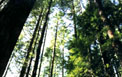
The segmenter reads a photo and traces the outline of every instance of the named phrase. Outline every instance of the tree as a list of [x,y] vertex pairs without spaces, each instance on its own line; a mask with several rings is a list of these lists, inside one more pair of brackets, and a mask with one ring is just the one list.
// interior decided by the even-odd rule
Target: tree
[[32,46],[34,42],[34,40],[36,36],[36,34],[40,26],[40,24],[39,26],[42,15],[43,9],[42,9],[38,19],[37,22],[36,27],[33,34],[30,44],[28,48],[27,55],[24,62],[20,75],[20,77],[24,77],[25,71],[26,73],[26,68],[29,60],[29,56],[32,52]]
[[[5,69],[9,68],[8,73],[13,70],[11,68],[11,64],[12,65],[16,66],[17,71],[18,75],[19,75],[21,68],[18,67],[20,67],[25,65],[24,70],[24,74],[22,71],[23,77],[26,73],[26,77],[33,76],[31,77],[41,76],[48,77],[46,76],[53,77],[65,76],[70,77],[121,77],[122,71],[121,65],[122,55],[122,51],[121,53],[122,47],[122,13],[122,9],[121,0],[87,0],[89,2],[84,2],[85,0],[53,0],[55,1],[49,0],[41,0],[39,3],[39,0],[38,0],[35,5],[34,9],[31,13],[29,18],[26,23],[24,28],[25,34],[26,32],[29,37],[25,36],[21,41],[19,40],[16,45],[14,51],[18,51],[13,56],[13,58],[9,58],[13,61],[9,62],[10,66]],[[35,38],[31,40],[28,39],[31,38],[35,28],[34,26],[35,22],[37,23],[41,8],[45,9],[42,14],[43,16],[40,21],[41,25],[43,25],[42,28],[37,27],[39,28],[38,29],[35,34]],[[28,58],[23,65],[24,57],[27,57],[29,54]],[[2,3],[2,8],[6,2],[6,0]],[[50,39],[47,39],[45,44],[45,39],[46,37]],[[30,49],[30,54],[28,51],[27,53],[29,47]],[[5,73],[7,77],[9,75]],[[48,32],[46,32],[48,27]],[[46,51],[43,50],[46,48]],[[23,30],[22,33],[23,35]],[[31,42],[30,44],[28,43]]]
[[2,77],[4,71],[6,66],[11,54],[13,49],[15,45],[19,35],[28,16],[35,2],[35,0],[28,0],[30,1],[24,0],[20,0],[22,1],[16,0],[9,0],[9,1],[6,6],[1,10],[3,11],[0,11],[0,36],[1,37],[0,40],[1,43],[0,44],[1,51],[0,54],[0,69],[1,67],[0,72],[0,76]]
[[74,0],[72,0],[72,12],[73,16],[74,28],[74,33],[76,40],[77,38],[77,34],[76,21],[76,17],[75,13],[76,15],[75,11]]
[[59,25],[57,20],[56,30],[55,35],[55,39],[53,52],[52,61],[51,66],[50,77],[54,76],[53,75],[54,64],[56,52],[56,43],[57,37],[58,25]]
[[[114,8],[118,9],[108,0],[106,1],[101,3],[99,6],[99,7],[95,5],[95,3],[90,0],[91,1],[90,4],[88,4],[84,12],[83,13],[76,16],[77,24],[77,28],[78,40],[72,39],[72,41],[69,41],[70,46],[69,44],[68,48],[69,47],[68,49],[71,51],[70,54],[69,59],[68,66],[72,66],[72,68],[68,68],[68,72],[69,76],[106,76],[115,76],[115,75],[120,76],[118,75],[117,75],[118,69],[119,68],[118,59],[115,52],[114,51],[116,47],[116,50],[117,51],[120,50],[118,46],[121,46],[120,38],[118,36],[120,34],[115,34],[119,31],[117,30],[116,29],[118,20],[114,17],[116,17],[116,15],[112,13],[115,12],[113,11],[118,12],[114,10],[116,9]],[[101,13],[100,10],[100,8],[103,9],[101,5],[102,3],[104,6],[104,10],[101,12],[106,15],[104,17],[98,13]],[[119,45],[116,46],[114,44],[114,39],[115,40],[118,41]],[[113,32],[116,36],[116,38],[115,36],[113,41],[112,39],[113,35],[112,34]],[[107,30],[111,35],[107,34]],[[84,60],[86,63],[85,67],[84,65]],[[82,62],[81,64],[79,60],[82,60]],[[94,67],[97,65],[99,68]],[[112,49],[113,45],[112,47],[113,44],[115,47],[113,48]],[[121,15],[118,13],[117,13],[117,14]],[[89,63],[89,65],[86,64]],[[100,2],[102,1],[97,1]],[[107,29],[106,27],[107,24]],[[78,41],[77,43],[75,42]],[[84,71],[86,72],[81,72]],[[118,24],[120,24],[119,22]],[[112,33],[111,32],[112,30]],[[80,63],[77,63],[78,62]]]
[[50,0],[47,13],[45,18],[45,22],[43,28],[42,27],[41,37],[39,41],[39,44],[37,50],[36,56],[36,60],[34,65],[33,74],[32,72],[32,77],[35,77],[36,75],[38,65],[39,61],[40,50],[42,45],[42,40],[43,42],[44,35],[47,25],[48,20],[49,18],[48,17],[49,15],[52,2],[52,0]]
[[[38,33],[37,31],[36,38],[34,44],[34,48],[32,50],[32,54],[34,54],[29,56],[31,56],[30,59],[28,66],[29,65],[27,69],[26,77],[27,77],[29,76],[29,72],[31,67],[32,61],[34,57],[33,55],[35,55],[35,52],[37,44],[39,37],[40,34],[39,33],[41,30],[41,26],[39,26]],[[42,22],[44,18],[44,13],[43,16],[41,18],[41,23],[40,21],[41,24],[39,25],[42,25]]]
[[45,45],[47,33],[48,26],[45,33],[45,35],[43,43],[43,48],[41,53],[41,57],[39,67],[38,77],[40,77],[41,67],[42,67],[43,57]]

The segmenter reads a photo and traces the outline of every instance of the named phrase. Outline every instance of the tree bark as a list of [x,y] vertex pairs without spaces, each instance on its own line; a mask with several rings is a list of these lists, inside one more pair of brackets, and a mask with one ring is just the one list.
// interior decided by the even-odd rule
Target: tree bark
[[[34,47],[32,51],[33,54],[35,54],[35,50],[37,42],[39,37],[39,33],[41,29],[41,26],[39,26],[39,27],[36,38],[34,45]],[[26,77],[28,77],[31,65],[33,58],[33,56],[31,56],[28,68],[27,69]],[[43,18],[44,17],[43,15],[40,23],[42,24]]]
[[44,51],[46,39],[47,33],[48,26],[45,33],[45,38],[44,36],[45,40],[44,38],[43,49],[42,50],[40,63],[39,68],[38,77],[40,77],[41,70],[41,66],[42,64]]
[[9,67],[12,60],[14,56],[14,54],[17,52],[13,52],[12,54],[6,67],[6,70],[4,72],[3,77],[6,77],[7,74],[9,69],[11,68]]
[[103,58],[102,50],[101,45],[101,43],[98,39],[99,44],[98,47],[99,45],[100,56],[101,54],[101,59],[103,66],[103,71],[104,69],[103,73],[104,71],[104,75],[108,75],[107,70],[106,72],[105,61],[104,62],[105,58]]
[[42,10],[37,21],[36,27],[33,34],[29,47],[27,52],[27,56],[26,57],[23,65],[22,68],[20,75],[20,77],[24,77],[28,63],[29,59],[29,56],[32,51],[32,46],[34,42],[34,40],[36,36],[37,30],[38,32],[40,20],[42,16],[42,11],[44,10]]
[[30,76],[29,75],[30,70],[32,62],[32,61],[34,57],[33,55],[35,55],[35,52],[36,44],[38,40],[39,32],[40,31],[39,29],[37,35],[36,39],[33,50],[32,49],[33,53],[32,51],[33,54],[30,59],[29,65],[27,69],[26,77]]
[[77,33],[76,22],[76,18],[75,11],[74,0],[72,0],[72,12],[73,16],[74,28],[74,33],[76,40],[77,38]]
[[52,59],[51,67],[51,71],[50,74],[51,72],[50,77],[53,77],[53,72],[54,64],[56,53],[56,44],[57,36],[58,26],[58,22],[57,20],[56,31],[55,36],[54,49]]
[[39,44],[37,49],[36,58],[33,71],[32,76],[32,77],[36,77],[36,74],[38,66],[40,53],[41,48],[43,39],[44,37],[45,29],[46,31],[47,24],[49,17],[48,18],[50,11],[50,9],[52,4],[52,0],[50,0],[47,13],[45,18],[45,22],[43,28],[42,27],[41,37],[39,41]]
[[1,47],[0,52],[0,63],[1,61],[0,66],[0,77],[2,77],[4,71],[6,66],[11,54],[14,47],[18,38],[18,36],[19,36],[25,22],[35,2],[35,0],[9,0],[9,1],[6,6],[1,10],[3,11],[0,11],[0,49]]

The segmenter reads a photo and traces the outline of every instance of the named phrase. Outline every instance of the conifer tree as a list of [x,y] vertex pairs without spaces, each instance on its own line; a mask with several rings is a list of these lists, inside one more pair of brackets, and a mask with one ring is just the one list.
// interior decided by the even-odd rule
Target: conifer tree
[[32,76],[33,77],[37,76],[36,75],[37,70],[39,61],[40,52],[42,44],[43,38],[44,38],[44,34],[46,29],[48,20],[49,19],[48,16],[49,18],[50,9],[52,4],[52,0],[50,0],[47,13],[45,17],[45,21],[42,29],[41,36],[39,42],[38,48],[37,49],[36,58],[33,71]]

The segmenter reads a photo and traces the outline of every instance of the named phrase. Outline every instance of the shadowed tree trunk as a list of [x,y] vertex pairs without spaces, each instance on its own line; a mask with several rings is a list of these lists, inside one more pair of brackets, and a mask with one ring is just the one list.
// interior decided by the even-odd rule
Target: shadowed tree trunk
[[51,67],[51,71],[50,74],[51,72],[50,77],[53,77],[53,72],[54,64],[56,53],[56,43],[57,37],[58,25],[58,20],[57,22],[56,29],[55,38],[54,47],[52,59]]
[[[34,48],[32,49],[32,53],[35,54],[35,49],[37,45],[36,45],[39,37],[39,33],[41,29],[41,27],[42,26],[39,26],[39,27],[36,38],[34,45]],[[29,75],[29,73],[31,65],[33,58],[33,56],[31,56],[28,68],[27,69],[26,77],[30,76]],[[40,23],[41,23],[40,25],[43,24],[42,23],[43,19],[44,16],[43,15]]]
[[9,69],[11,68],[9,67],[12,60],[15,55],[16,52],[13,52],[12,54],[6,67],[6,70],[4,72],[3,77],[6,77],[7,74]]
[[47,24],[49,17],[48,18],[49,15],[52,2],[52,0],[50,0],[47,13],[45,18],[45,22],[43,28],[42,29],[41,36],[39,42],[38,48],[37,49],[36,58],[33,71],[32,76],[32,77],[36,77],[36,74],[38,66],[40,53],[41,48],[43,39],[44,37],[45,29],[46,31]]
[[51,56],[49,60],[49,70],[48,77],[50,77],[51,73],[50,74],[51,68],[52,56]]
[[26,57],[23,65],[22,68],[20,75],[20,77],[24,77],[28,63],[29,59],[29,56],[32,51],[32,46],[34,42],[34,40],[36,36],[37,30],[38,32],[40,20],[42,16],[42,11],[44,10],[41,10],[41,12],[37,21],[36,27],[33,34],[29,47],[27,52],[27,56]]
[[[104,74],[102,75],[108,75],[108,74],[105,67],[105,62],[103,57],[101,45],[101,41],[98,40],[99,44],[98,43],[99,49],[99,51],[101,56],[101,60],[103,65],[103,69],[104,71],[103,70]],[[100,39],[102,39],[101,37]]]
[[72,12],[73,16],[74,28],[74,33],[76,40],[77,38],[77,33],[76,22],[76,18],[75,11],[74,0],[72,0]]
[[[102,2],[102,0],[95,0],[95,2],[99,10],[99,15],[101,16],[101,20],[105,23],[103,24],[107,24],[108,25],[104,25],[108,28],[107,33],[110,40],[111,38],[112,42],[112,46],[111,44],[112,48],[111,46],[112,52],[112,53],[117,54],[120,60],[121,66],[122,64],[122,53],[118,51],[122,49],[121,48],[122,44],[121,43],[118,38],[117,40],[114,35],[115,29],[115,24],[114,26],[108,17],[105,13],[104,8]],[[116,70],[117,71],[115,68],[114,73],[115,71]],[[118,75],[116,74],[115,74],[113,75]],[[101,40],[100,42],[102,42]],[[101,37],[101,39],[102,39],[102,38]]]
[[28,65],[29,65],[27,68],[27,70],[26,77],[28,77],[30,72],[32,62],[34,57],[33,54],[34,56],[35,54],[36,44],[38,40],[39,36],[39,32],[40,30],[39,28],[37,35],[36,40],[34,44],[34,47],[32,51],[34,51],[32,53],[33,55],[32,54],[30,60]]
[[1,61],[0,66],[0,77],[2,77],[4,71],[6,66],[11,54],[14,47],[18,38],[18,36],[19,36],[25,22],[34,4],[35,0],[9,0],[9,1],[6,6],[1,10],[3,11],[0,11],[0,63]]
[[44,51],[46,39],[48,26],[47,27],[45,34],[44,40],[43,47],[41,55],[40,63],[39,68],[38,77],[40,77],[41,70],[41,66],[42,64]]

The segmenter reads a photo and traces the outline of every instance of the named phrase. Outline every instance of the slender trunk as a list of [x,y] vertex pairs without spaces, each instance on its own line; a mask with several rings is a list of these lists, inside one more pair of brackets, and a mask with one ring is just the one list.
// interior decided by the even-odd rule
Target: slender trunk
[[[34,57],[32,55],[31,57],[28,68],[27,69],[26,77],[30,76],[29,75],[30,70],[32,62]],[[35,54],[36,43],[37,43],[39,36],[39,32],[41,28],[39,28],[37,35],[36,40],[34,44],[34,47],[32,51],[34,51],[31,53]]]
[[[32,53],[35,54],[36,45],[39,37],[39,33],[41,29],[41,26],[39,26],[39,27],[36,38],[34,44],[34,48],[32,49]],[[33,56],[31,56],[28,68],[27,69],[26,77],[30,76],[29,75],[29,73],[31,65],[33,58]],[[41,17],[41,22],[40,22],[42,25],[43,18],[44,16]]]
[[[27,69],[26,77],[30,76],[29,75],[30,70],[31,66],[34,56],[31,56],[28,68]],[[38,38],[39,34],[38,32],[37,36],[36,41],[34,45],[34,47],[32,51],[34,51],[31,53],[35,54],[35,51],[34,53],[36,46],[36,45]],[[37,31],[39,32],[39,30]]]
[[52,0],[50,0],[47,14],[46,13],[45,21],[41,34],[41,39],[40,37],[38,48],[37,49],[36,58],[33,71],[32,76],[32,77],[36,77],[36,74],[39,61],[39,57],[42,44],[43,39],[44,37],[44,33],[46,29],[48,20],[50,18],[48,17],[49,15],[52,2]]
[[[88,58],[89,56],[89,62],[92,63],[92,59],[93,61],[92,56],[91,50],[89,45],[89,48],[87,49],[89,54]],[[91,71],[90,74],[91,72],[91,77],[94,77],[94,72],[92,68],[91,67]]]
[[58,23],[57,21],[56,30],[55,36],[54,49],[52,58],[52,62],[51,65],[52,63],[51,67],[51,71],[50,74],[51,72],[50,77],[54,76],[53,75],[53,71],[55,58],[56,50],[56,45],[57,35],[58,27]]
[[3,74],[8,61],[9,61],[9,59],[13,50],[14,47],[18,38],[18,36],[19,36],[25,22],[35,2],[35,0],[28,0],[30,1],[26,0],[9,0],[9,1],[5,7],[0,11],[0,49],[1,47],[0,52],[0,63],[1,61],[0,66],[0,77],[2,77]]
[[104,59],[103,56],[101,46],[99,41],[99,49],[101,57],[101,60],[103,65],[104,75],[108,75],[108,74],[104,65],[105,65]]
[[50,57],[49,66],[49,72],[48,77],[50,77],[51,73],[50,75],[51,68],[52,58],[52,56]]
[[34,40],[36,36],[37,31],[38,31],[40,21],[42,14],[42,10],[41,12],[38,19],[35,30],[34,31],[30,44],[27,52],[27,56],[26,57],[23,65],[22,68],[20,75],[20,77],[24,77],[28,63],[29,59],[29,56],[32,51],[32,46],[34,42]]
[[45,45],[47,33],[48,26],[45,33],[45,38],[44,36],[45,40],[44,38],[43,49],[42,50],[40,63],[39,68],[38,77],[40,77],[41,69],[42,62],[43,60],[43,56]]
[[56,77],[57,69],[56,71],[57,67],[56,64],[57,66],[57,60],[55,58],[54,69],[55,73],[54,71],[54,77]]
[[73,16],[74,28],[74,33],[76,40],[77,38],[77,31],[76,24],[76,20],[75,9],[74,4],[74,0],[72,0],[72,12]]

